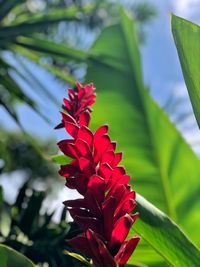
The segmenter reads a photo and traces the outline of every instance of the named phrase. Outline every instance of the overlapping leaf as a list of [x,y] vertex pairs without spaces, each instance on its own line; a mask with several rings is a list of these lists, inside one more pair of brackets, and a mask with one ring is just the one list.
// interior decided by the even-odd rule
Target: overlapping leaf
[[193,108],[199,127],[200,127],[200,77],[199,73],[200,67],[200,27],[184,19],[178,17],[172,14],[172,30],[179,57],[184,77]]
[[[135,189],[163,211],[167,213],[170,217],[183,227],[190,237],[198,243],[199,241],[199,233],[198,226],[199,218],[200,196],[199,181],[200,173],[199,160],[168,118],[164,112],[151,98],[143,84],[140,58],[135,34],[132,21],[123,12],[120,25],[112,26],[105,29],[93,47],[90,53],[98,55],[98,59],[90,58],[90,62],[87,77],[87,81],[94,81],[97,88],[98,98],[93,117],[94,128],[103,123],[107,122],[112,126],[110,132],[113,138],[119,141],[119,149],[125,152],[124,159],[124,163],[128,171],[134,179],[132,181]],[[167,244],[162,242],[164,247],[160,246],[163,233],[158,229],[154,232],[152,228],[153,233],[152,237],[156,250],[165,257],[166,250],[172,250]],[[189,257],[187,263],[178,256],[175,261],[180,261],[178,266],[196,266],[194,265],[189,265]],[[138,222],[146,228],[150,227],[149,222],[145,224],[141,216]],[[178,241],[177,248],[183,256],[186,253],[182,250],[182,246]],[[175,259],[169,255],[172,266]],[[162,217],[159,217],[158,224],[162,221]],[[149,232],[144,234],[149,238]],[[165,237],[170,236],[169,231]],[[140,259],[144,258],[143,254]]]

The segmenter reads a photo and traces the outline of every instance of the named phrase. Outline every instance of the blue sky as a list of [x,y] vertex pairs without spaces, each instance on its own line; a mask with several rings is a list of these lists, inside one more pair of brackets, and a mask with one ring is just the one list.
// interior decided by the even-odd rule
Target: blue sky
[[[176,98],[183,98],[183,103],[180,107],[181,111],[190,114],[182,124],[178,124],[177,126],[188,142],[192,144],[196,152],[200,152],[200,146],[195,144],[200,144],[200,137],[199,130],[193,115],[192,110],[187,91],[182,74],[179,61],[171,32],[170,21],[170,14],[172,13],[185,18],[194,22],[200,25],[200,0],[163,1],[155,0],[151,1],[156,7],[158,11],[158,15],[146,29],[147,37],[147,43],[142,47],[143,65],[145,81],[149,87],[154,98],[163,106],[168,96],[172,94]],[[173,115],[171,120],[174,120]]]

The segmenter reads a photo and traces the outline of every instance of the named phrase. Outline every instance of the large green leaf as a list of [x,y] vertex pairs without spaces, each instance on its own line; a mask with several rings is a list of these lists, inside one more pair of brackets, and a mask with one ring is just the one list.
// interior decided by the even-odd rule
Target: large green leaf
[[[158,253],[162,255],[169,264],[170,265],[178,267],[186,267],[191,266],[197,267],[200,261],[200,252],[184,234],[176,224],[171,221],[169,217],[156,208],[142,197],[137,194],[137,207],[140,214],[140,218],[136,222],[134,226],[134,230],[155,249]],[[134,262],[134,255],[130,262]],[[130,235],[134,233],[133,229]]]
[[172,14],[172,30],[173,34],[181,65],[184,77],[187,87],[193,108],[199,127],[200,127],[200,77],[199,73],[200,67],[200,27],[186,20],[176,16]]
[[34,267],[35,265],[27,258],[22,254],[16,251],[11,248],[4,245],[0,245],[0,266],[3,267]]
[[[97,55],[96,59],[91,58],[86,79],[94,82],[98,92],[97,102],[94,107],[93,122],[93,127],[96,128],[103,123],[108,123],[111,127],[110,132],[112,139],[119,140],[119,149],[125,152],[123,163],[126,167],[128,173],[135,177],[131,182],[135,189],[151,202],[169,215],[174,220],[183,227],[190,237],[198,243],[200,234],[199,225],[200,192],[199,181],[200,173],[199,160],[168,118],[164,111],[155,103],[148,93],[143,83],[139,51],[137,44],[137,39],[133,27],[133,22],[128,16],[122,13],[120,25],[111,26],[105,29],[92,48],[90,52],[93,56]],[[161,248],[158,235],[152,237],[157,245],[156,250],[166,258],[165,251],[170,249],[164,241],[165,249]],[[180,266],[186,266],[178,256],[177,258],[180,262]],[[172,265],[175,259],[170,256]],[[140,260],[144,259],[144,254],[141,254]],[[143,226],[151,228],[148,223]],[[176,249],[180,249],[181,245],[178,245]]]

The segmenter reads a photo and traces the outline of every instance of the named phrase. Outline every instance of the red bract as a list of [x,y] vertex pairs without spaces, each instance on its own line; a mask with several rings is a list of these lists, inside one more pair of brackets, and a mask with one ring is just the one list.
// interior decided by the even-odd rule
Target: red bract
[[72,139],[61,140],[58,144],[60,150],[73,160],[69,164],[61,166],[59,174],[66,178],[66,186],[71,189],[75,189],[84,197],[74,200],[69,200],[64,202],[72,217],[82,230],[83,234],[77,236],[68,242],[91,258],[95,267],[123,267],[133,252],[139,240],[139,237],[134,237],[128,240],[126,238],[132,225],[139,214],[131,214],[135,207],[135,192],[131,190],[130,186],[127,184],[130,178],[127,174],[123,166],[118,166],[122,158],[122,153],[115,152],[116,147],[116,143],[111,141],[108,132],[108,126],[104,125],[97,129],[94,133],[88,128],[91,110],[90,107],[95,101],[95,96],[93,84],[83,86],[77,82],[78,93],[68,89],[69,99],[64,99],[62,121],[56,128],[64,127]]

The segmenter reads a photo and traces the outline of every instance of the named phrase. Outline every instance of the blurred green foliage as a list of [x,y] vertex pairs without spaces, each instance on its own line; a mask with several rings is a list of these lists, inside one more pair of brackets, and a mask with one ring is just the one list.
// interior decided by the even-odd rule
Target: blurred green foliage
[[[0,130],[0,157],[1,163],[0,172],[11,172],[17,170],[22,170],[26,172],[29,179],[40,178],[57,177],[57,170],[47,158],[44,158],[44,154],[49,155],[54,154],[56,150],[54,146],[54,141],[47,140],[46,142],[33,139],[29,143],[29,139],[26,138],[23,133],[16,133],[7,131],[2,128]],[[39,147],[39,151],[35,149],[35,146]],[[43,150],[43,154],[39,153]]]
[[[102,1],[98,0],[94,1],[62,1],[26,0],[12,1],[2,0],[0,3],[0,104],[10,115],[21,128],[23,128],[19,120],[16,110],[16,103],[26,103],[36,112],[46,120],[49,121],[47,117],[41,112],[39,106],[34,100],[18,83],[14,77],[19,77],[30,86],[33,91],[38,90],[40,95],[44,95],[55,104],[55,97],[50,93],[46,87],[41,85],[34,73],[30,73],[22,61],[22,56],[43,67],[60,79],[70,83],[75,83],[75,78],[76,64],[73,64],[73,57],[69,54],[73,51],[68,48],[68,45],[79,46],[84,47],[84,40],[91,39],[91,33],[96,36],[103,26],[118,20],[119,8],[120,4],[116,1],[114,5],[109,1]],[[155,14],[154,9],[148,5],[143,3],[141,4],[130,4],[126,7],[135,14],[136,18],[143,24],[152,18]],[[56,52],[51,49],[54,48],[57,52],[69,49],[68,57],[67,61],[55,56]],[[11,60],[7,59],[15,58],[20,66],[16,67]],[[29,44],[33,43],[37,36],[37,47]],[[10,56],[5,58],[5,51]],[[21,37],[29,37],[25,40]],[[59,44],[65,43],[64,47]],[[33,86],[36,81],[37,87]],[[72,62],[68,62],[71,58]],[[82,37],[81,32],[84,32]],[[50,43],[46,42],[48,39]]]
[[52,221],[53,212],[49,214],[45,212],[41,213],[41,207],[46,195],[43,191],[38,192],[28,187],[27,181],[21,188],[14,204],[10,205],[5,202],[1,208],[0,213],[0,242],[5,245],[9,246],[22,253],[29,258],[35,263],[39,263],[42,267],[44,263],[48,263],[51,266],[55,267],[76,266],[80,266],[70,257],[63,254],[64,249],[71,250],[71,248],[67,245],[66,240],[71,238],[81,231],[72,223],[66,223],[66,216],[67,212],[64,207],[58,223]]

